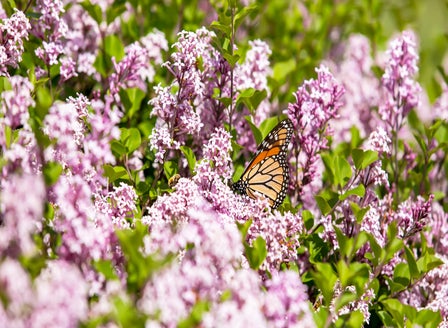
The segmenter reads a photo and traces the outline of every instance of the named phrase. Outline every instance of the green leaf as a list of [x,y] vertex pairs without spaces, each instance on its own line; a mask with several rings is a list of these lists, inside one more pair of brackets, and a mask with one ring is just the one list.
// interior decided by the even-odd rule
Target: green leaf
[[194,153],[192,149],[186,146],[181,146],[180,149],[184,155],[187,160],[188,165],[189,169],[191,175],[193,175],[196,163],[196,158]]
[[399,300],[395,299],[388,299],[381,301],[381,303],[384,308],[385,308],[395,321],[395,325],[399,327],[404,327],[404,311],[403,306]]
[[99,25],[101,24],[102,20],[102,11],[100,6],[96,4],[93,4],[89,1],[84,1],[80,3],[81,5],[98,24]]
[[237,98],[237,102],[236,100],[237,105],[241,103],[244,103],[247,108],[253,113],[258,107],[262,100],[263,100],[267,97],[267,93],[265,89],[261,91],[251,88],[241,91]]
[[330,304],[333,298],[335,284],[338,278],[334,272],[330,263],[319,262],[315,264],[315,270],[317,271],[312,272],[312,276],[313,276],[317,287],[321,290],[325,300],[325,304]]
[[435,255],[430,253],[427,250],[417,261],[417,265],[420,272],[425,273],[426,273],[435,268],[439,266],[444,264],[444,262]]
[[201,326],[203,315],[209,311],[210,309],[210,303],[206,301],[203,301],[199,300],[198,302],[194,304],[191,311],[189,316],[183,320],[182,320],[177,324],[177,328],[193,328]]
[[126,1],[120,0],[116,0],[112,2],[112,5],[107,7],[106,14],[106,21],[108,25],[112,23],[116,18],[126,11]]
[[[122,136],[121,134],[122,139],[124,137],[123,143],[127,150],[128,155],[140,147],[141,143],[141,138],[140,131],[136,128],[130,128],[130,129],[122,129]],[[123,133],[124,130],[127,132]]]
[[391,288],[391,292],[395,293],[396,292],[403,290],[409,286],[410,282],[410,271],[408,265],[405,263],[400,263],[395,266],[394,271],[393,278],[393,282],[398,285]]
[[210,28],[215,31],[219,31],[223,32],[226,36],[230,36],[231,31],[231,27],[229,25],[223,24],[217,21],[213,21],[210,25]]
[[370,209],[370,207],[369,206],[362,208],[360,208],[358,204],[354,202],[350,202],[350,206],[352,210],[352,211],[355,216],[357,223],[361,223],[365,215]]
[[111,149],[114,154],[118,157],[120,157],[126,154],[127,154],[127,147],[119,141],[117,140],[112,140],[111,145]]
[[[140,111],[141,104],[146,95],[140,88],[129,88],[124,90],[120,90],[120,99],[127,99],[129,103],[125,106],[125,107],[127,111],[127,117],[132,118],[139,109]],[[125,93],[126,97],[123,97]]]
[[118,179],[123,177],[127,175],[127,172],[125,168],[121,166],[114,166],[107,164],[103,166],[105,173],[104,171],[104,176],[109,179],[110,184],[111,183]]
[[442,319],[441,315],[439,311],[435,312],[428,309],[423,309],[419,311],[418,311],[417,315],[413,322],[413,323],[422,327],[433,328],[437,328],[442,320]]
[[378,160],[378,153],[374,151],[370,150],[357,149],[353,149],[352,152],[352,156],[354,164],[356,169],[360,170],[364,169],[371,164],[377,160]]
[[258,269],[265,259],[267,254],[266,243],[266,241],[260,236],[259,236],[253,241],[252,246],[251,246],[246,243],[245,246],[245,253],[250,266],[253,269]]
[[341,187],[343,187],[348,181],[352,175],[352,172],[351,167],[347,160],[341,156],[337,155],[334,158],[333,166],[334,168],[335,179],[335,183]]
[[324,190],[324,191],[319,194],[319,195],[315,196],[315,199],[323,215],[326,215],[330,213],[333,208],[337,203],[339,199],[339,195],[336,193],[330,190]]
[[51,186],[55,183],[56,183],[63,170],[62,166],[58,163],[54,162],[48,162],[44,165],[43,170],[43,174],[45,182],[47,186]]
[[236,63],[237,63],[240,58],[241,57],[237,54],[233,55],[228,52],[224,52],[222,55],[227,61],[231,67],[234,67]]
[[156,272],[168,264],[176,257],[172,254],[162,257],[158,254],[145,256],[141,249],[143,246],[143,239],[148,233],[148,227],[137,221],[134,230],[117,230],[116,234],[120,243],[123,254],[126,260],[127,283],[130,290],[134,292],[141,291],[147,280]]
[[114,57],[117,62],[119,62],[124,56],[125,55],[123,43],[116,34],[110,34],[105,37],[104,42],[104,46],[106,54],[110,57]]
[[342,201],[348,198],[349,196],[354,195],[361,197],[364,197],[365,193],[365,188],[361,183],[354,188],[348,190],[343,194],[341,195],[339,199]]
[[105,54],[102,52],[100,52],[96,57],[95,62],[94,60],[93,67],[102,75],[100,76],[106,77],[108,73],[108,70],[110,66],[110,60],[107,60]]
[[178,163],[172,160],[170,161],[165,161],[164,164],[164,173],[166,177],[171,177],[178,173]]
[[110,260],[103,260],[101,259],[93,262],[93,265],[97,272],[98,272],[104,275],[104,277],[108,280],[118,280],[118,277],[115,271],[114,266]]
[[328,203],[326,199],[321,196],[317,195],[315,198],[317,204],[320,210],[323,215],[326,215],[331,212],[332,208]]
[[255,2],[254,4],[252,4],[243,8],[239,12],[238,11],[234,17],[234,29],[237,30],[240,25],[243,21],[245,17],[257,11],[258,10],[258,6]]
[[250,219],[242,223],[238,223],[237,221],[237,226],[239,230],[241,232],[242,238],[243,243],[246,239],[247,233],[251,224],[252,224],[252,220]]
[[362,327],[364,323],[364,317],[360,310],[355,310],[357,311],[351,311],[348,315],[348,320],[344,320],[343,325],[344,327],[351,328],[355,328]]
[[414,256],[411,250],[405,245],[405,253],[407,261],[407,265],[409,266],[410,277],[413,279],[415,279],[420,277],[420,273]]
[[256,125],[251,122],[251,118],[249,116],[245,117],[245,118],[251,129],[255,140],[257,144],[260,144],[263,139],[263,137],[261,131],[258,129]]
[[285,80],[287,76],[293,72],[296,68],[296,60],[292,58],[289,59],[289,60],[276,63],[273,68],[273,78],[279,83]]
[[302,213],[302,219],[304,223],[305,229],[308,230],[312,229],[314,225],[314,218],[312,213],[308,210],[304,210]]

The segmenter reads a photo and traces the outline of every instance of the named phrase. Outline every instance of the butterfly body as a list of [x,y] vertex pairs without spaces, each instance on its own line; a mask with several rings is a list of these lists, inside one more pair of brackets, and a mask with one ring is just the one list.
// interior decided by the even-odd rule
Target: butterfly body
[[289,173],[287,161],[287,150],[293,131],[293,127],[292,123],[289,119],[285,119],[278,124],[266,137],[259,146],[256,154],[247,167],[239,180],[232,186],[233,190],[241,194],[245,194],[254,199],[257,198],[257,192],[268,198],[271,207],[275,209],[281,204],[286,196],[289,180]]

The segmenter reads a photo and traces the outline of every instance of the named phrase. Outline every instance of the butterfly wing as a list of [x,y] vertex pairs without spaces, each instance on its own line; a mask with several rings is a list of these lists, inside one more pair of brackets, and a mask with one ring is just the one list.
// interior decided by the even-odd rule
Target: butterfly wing
[[243,173],[239,181],[233,185],[233,189],[254,199],[257,197],[256,192],[260,193],[267,197],[272,208],[278,207],[283,201],[286,196],[289,180],[289,173],[286,158],[287,148],[291,138],[293,130],[292,122],[288,119],[280,122],[266,137],[259,146],[256,154]]

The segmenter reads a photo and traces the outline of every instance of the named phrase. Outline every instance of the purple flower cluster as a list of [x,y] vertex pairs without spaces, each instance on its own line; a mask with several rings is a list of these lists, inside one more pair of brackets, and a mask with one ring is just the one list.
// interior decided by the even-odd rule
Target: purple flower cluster
[[0,110],[3,115],[1,119],[2,123],[14,129],[24,126],[28,124],[29,115],[28,108],[35,105],[35,100],[30,96],[34,88],[30,81],[26,78],[19,76],[13,76],[8,79],[11,85],[11,90],[9,90],[2,92],[1,97]]
[[17,11],[9,18],[5,18],[0,24],[0,76],[9,76],[7,69],[7,65],[16,68],[22,59],[22,54],[24,50],[23,41],[28,39],[28,34],[31,29],[31,26],[27,17],[21,11]]
[[353,301],[346,305],[341,308],[336,312],[335,306],[337,301],[339,301],[343,294],[344,293],[351,293],[356,294],[356,287],[351,285],[346,287],[343,289],[339,280],[337,282],[334,288],[334,292],[332,301],[330,305],[330,311],[332,314],[333,322],[336,322],[337,318],[342,315],[347,314],[354,311],[359,311],[363,314],[364,319],[363,323],[369,324],[370,318],[369,306],[375,298],[375,294],[373,289],[366,289],[365,293],[355,301]]
[[113,224],[121,229],[125,229],[129,228],[133,225],[134,213],[136,211],[136,207],[135,203],[137,199],[137,196],[134,189],[130,186],[122,182],[118,187],[114,186],[114,190],[108,193],[106,196],[98,195],[95,201],[95,206],[97,211],[105,215],[111,219]]
[[36,49],[35,52],[36,56],[42,60],[46,66],[49,66],[58,64],[60,56],[64,54],[64,40],[68,31],[68,27],[62,16],[65,11],[63,1],[37,0],[35,9],[40,15],[35,24],[33,24],[33,34],[38,38],[42,40],[42,46]]
[[[235,66],[234,79],[235,88],[239,93],[247,89],[254,89],[260,91],[266,90],[269,97],[270,92],[268,85],[268,78],[272,73],[269,58],[272,52],[267,43],[261,40],[248,41],[251,48],[247,51],[245,59],[243,63]],[[266,97],[259,105],[254,114],[247,107],[240,111],[235,111],[232,118],[238,136],[237,141],[243,148],[244,154],[255,151],[257,146],[254,139],[249,125],[244,118],[247,116],[251,116],[254,123],[258,125],[267,118],[272,111],[272,106]]]
[[74,327],[81,321],[86,319],[88,314],[87,291],[87,285],[79,269],[71,263],[61,260],[49,261],[47,266],[33,282],[17,261],[6,259],[0,265],[0,284],[2,295],[7,302],[5,307],[0,307],[0,325],[6,327],[46,327],[55,325],[61,327]]
[[[1,183],[0,204],[1,204],[0,231],[0,253],[16,258],[21,254],[30,255],[35,252],[35,246],[31,235],[42,229],[43,210],[43,206],[46,195],[46,191],[42,176],[27,174],[17,175],[11,175]],[[18,202],[17,199],[26,199],[26,202]]]
[[296,133],[292,139],[293,152],[291,153],[292,161],[291,171],[294,172],[290,181],[290,189],[296,190],[296,197],[301,196],[304,192],[304,187],[308,185],[317,179],[318,168],[319,152],[327,147],[327,141],[326,137],[331,134],[331,130],[329,126],[329,121],[337,117],[338,112],[342,105],[341,98],[344,93],[344,88],[337,82],[326,66],[322,66],[316,69],[317,75],[317,79],[308,80],[295,92],[296,102],[288,105],[287,114],[293,123]]
[[359,129],[362,137],[366,136],[370,134],[376,126],[378,119],[375,117],[373,109],[378,106],[380,97],[379,88],[379,82],[372,70],[374,62],[371,56],[371,48],[368,38],[362,35],[355,34],[350,36],[345,46],[342,62],[338,64],[330,62],[329,66],[334,68],[336,78],[343,83],[345,93],[342,99],[345,105],[340,108],[339,115],[334,124],[334,140],[348,141],[350,137],[350,128],[354,126]]
[[[233,208],[214,210],[210,203],[204,199],[198,187],[193,181],[181,178],[176,186],[176,191],[169,195],[159,198],[153,206],[148,209],[148,215],[141,220],[149,225],[150,233],[145,239],[145,251],[150,254],[156,252],[160,255],[177,254],[177,259],[150,280],[139,303],[139,308],[151,317],[146,324],[155,324],[154,315],[161,324],[172,325],[187,317],[196,302],[208,302],[210,310],[202,319],[206,327],[232,322],[238,323],[251,321],[261,327],[269,326],[286,327],[290,324],[299,324],[312,323],[307,301],[308,297],[298,275],[292,272],[275,272],[276,278],[267,283],[267,293],[263,292],[260,279],[254,271],[240,268],[243,263],[241,237],[229,213]],[[272,232],[280,223],[274,224],[268,218],[264,218],[267,225]],[[235,198],[234,207],[238,206],[242,214],[247,212]],[[229,296],[224,299],[220,296],[229,292]],[[269,256],[272,250],[268,245]],[[283,233],[288,229],[285,225]],[[177,279],[180,275],[184,279]]]
[[392,41],[386,54],[388,58],[384,74],[382,78],[382,85],[384,90],[383,95],[384,98],[379,107],[379,114],[389,130],[399,131],[402,126],[404,119],[411,109],[419,106],[420,96],[422,90],[419,84],[414,78],[418,72],[418,68],[417,64],[419,59],[416,47],[416,36],[410,31],[405,31],[398,37]]
[[121,61],[117,63],[116,59],[112,57],[112,62],[114,67],[114,71],[109,78],[109,87],[111,93],[118,102],[119,98],[118,92],[122,88],[138,87],[146,92],[146,82],[152,82],[155,74],[153,66],[151,64],[151,60],[156,64],[161,64],[162,60],[162,50],[168,50],[167,42],[164,36],[164,34],[159,31],[155,31],[154,33],[150,33],[138,42],[133,43],[125,48],[125,56]]

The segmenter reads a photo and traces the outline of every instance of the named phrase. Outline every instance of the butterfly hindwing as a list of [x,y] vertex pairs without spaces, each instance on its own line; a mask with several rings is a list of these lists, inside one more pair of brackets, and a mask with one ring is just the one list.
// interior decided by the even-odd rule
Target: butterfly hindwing
[[289,180],[289,174],[286,156],[288,145],[292,136],[293,128],[292,122],[287,118],[278,124],[266,137],[260,144],[254,157],[246,168],[239,181],[233,185],[233,189],[243,194],[247,194],[250,197],[255,199],[257,192],[267,197],[272,208],[278,207],[283,201],[286,196]]

